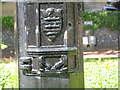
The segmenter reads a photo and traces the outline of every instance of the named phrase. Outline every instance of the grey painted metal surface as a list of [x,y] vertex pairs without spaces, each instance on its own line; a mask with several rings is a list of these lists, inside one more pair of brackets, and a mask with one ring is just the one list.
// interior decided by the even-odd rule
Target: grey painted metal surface
[[80,2],[76,3],[56,2],[18,2],[17,5],[18,34],[19,43],[18,44],[19,48],[18,52],[19,58],[18,56],[19,62],[19,70],[20,88],[83,88],[84,86],[84,78],[82,52],[82,31],[81,8],[81,4]]

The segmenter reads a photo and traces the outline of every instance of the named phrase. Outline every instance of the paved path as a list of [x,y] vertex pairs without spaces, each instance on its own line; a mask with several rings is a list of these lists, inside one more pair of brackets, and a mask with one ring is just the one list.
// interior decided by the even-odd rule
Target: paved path
[[102,50],[100,51],[95,51],[91,52],[93,51],[89,52],[84,52],[83,54],[85,55],[82,57],[87,58],[106,58],[119,57],[120,55],[120,51],[116,50]]

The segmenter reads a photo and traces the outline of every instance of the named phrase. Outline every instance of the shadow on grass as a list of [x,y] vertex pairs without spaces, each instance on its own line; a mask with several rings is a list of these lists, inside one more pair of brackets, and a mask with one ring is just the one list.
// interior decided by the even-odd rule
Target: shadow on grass
[[103,62],[109,60],[118,60],[120,58],[116,57],[118,58],[114,57],[112,58],[88,58],[84,59],[84,62],[93,62],[102,61]]

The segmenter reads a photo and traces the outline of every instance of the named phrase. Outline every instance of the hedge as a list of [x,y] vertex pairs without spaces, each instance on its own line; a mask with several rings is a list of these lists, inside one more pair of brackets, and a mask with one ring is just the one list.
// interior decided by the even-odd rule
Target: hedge
[[83,18],[83,22],[86,21],[91,21],[94,23],[91,25],[83,25],[83,29],[85,30],[88,29],[92,30],[90,31],[93,32],[98,29],[103,28],[107,28],[111,30],[119,30],[120,32],[120,12],[118,11],[99,11],[93,12],[87,11],[83,11],[82,14]]
[[0,18],[2,21],[2,26],[3,30],[5,28],[13,28],[14,26],[14,17],[12,16],[5,16]]

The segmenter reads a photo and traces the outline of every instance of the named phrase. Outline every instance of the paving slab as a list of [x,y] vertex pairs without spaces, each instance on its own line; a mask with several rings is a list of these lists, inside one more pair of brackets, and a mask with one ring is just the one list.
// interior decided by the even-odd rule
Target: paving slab
[[87,52],[83,52],[83,58],[108,58],[119,57],[120,55],[120,50],[102,50],[100,51],[95,51]]

